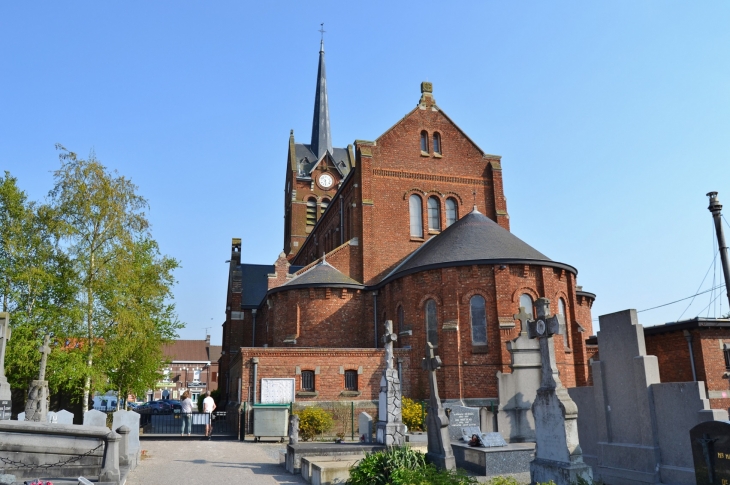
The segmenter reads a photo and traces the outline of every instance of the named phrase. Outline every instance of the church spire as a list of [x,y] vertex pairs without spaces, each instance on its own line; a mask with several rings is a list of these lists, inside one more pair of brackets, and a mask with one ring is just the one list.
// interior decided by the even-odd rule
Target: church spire
[[319,62],[312,130],[311,149],[319,160],[326,152],[333,153],[330,126],[326,81],[323,34],[324,34],[323,23],[320,30],[322,35],[319,54]]

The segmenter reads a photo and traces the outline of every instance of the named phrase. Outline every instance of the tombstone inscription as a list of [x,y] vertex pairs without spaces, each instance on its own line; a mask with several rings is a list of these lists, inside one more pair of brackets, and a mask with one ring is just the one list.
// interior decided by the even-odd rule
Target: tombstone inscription
[[708,421],[699,424],[690,430],[690,437],[697,484],[714,484],[721,485],[730,483],[730,421]]
[[479,409],[468,407],[455,405],[455,406],[450,407],[449,422],[449,432],[451,440],[458,440],[462,438],[462,428],[475,428],[479,429],[480,425]]

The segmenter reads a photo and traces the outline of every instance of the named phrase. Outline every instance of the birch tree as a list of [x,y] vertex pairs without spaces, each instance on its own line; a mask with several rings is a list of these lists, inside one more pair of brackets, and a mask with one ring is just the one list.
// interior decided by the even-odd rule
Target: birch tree
[[97,344],[112,336],[110,329],[113,324],[100,296],[111,291],[109,285],[115,281],[114,272],[117,268],[113,262],[120,248],[129,247],[135,240],[147,238],[149,225],[145,212],[148,206],[147,201],[137,193],[137,187],[129,180],[115,172],[110,173],[92,154],[85,161],[59,144],[61,168],[54,173],[54,186],[49,195],[60,223],[59,229],[75,272],[78,276],[79,290],[77,297],[83,316],[85,364],[83,383],[83,411],[87,411],[93,379],[103,377],[103,372],[95,367],[95,360],[98,356]]

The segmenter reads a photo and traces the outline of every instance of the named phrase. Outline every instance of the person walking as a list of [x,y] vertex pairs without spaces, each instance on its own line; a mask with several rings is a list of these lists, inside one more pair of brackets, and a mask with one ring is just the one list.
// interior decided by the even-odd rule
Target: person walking
[[187,429],[187,436],[191,436],[192,420],[193,404],[190,395],[190,391],[186,391],[182,394],[181,411],[182,419],[182,423],[181,436],[185,435]]
[[206,436],[209,441],[212,437],[212,412],[216,409],[216,405],[213,398],[210,395],[210,391],[206,391],[206,396],[203,402],[203,411],[206,415]]

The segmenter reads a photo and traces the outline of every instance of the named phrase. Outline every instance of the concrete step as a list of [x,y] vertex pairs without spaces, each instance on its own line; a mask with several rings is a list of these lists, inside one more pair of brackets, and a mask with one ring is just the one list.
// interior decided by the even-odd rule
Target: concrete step
[[352,463],[356,462],[364,457],[364,454],[361,455],[357,454],[355,455],[343,455],[321,456],[304,456],[301,460],[301,474],[305,481],[312,484],[312,463],[337,462],[347,462]]
[[311,485],[329,485],[344,484],[349,478],[349,469],[359,460],[351,460],[347,461],[330,461],[326,462],[318,461],[311,462]]

